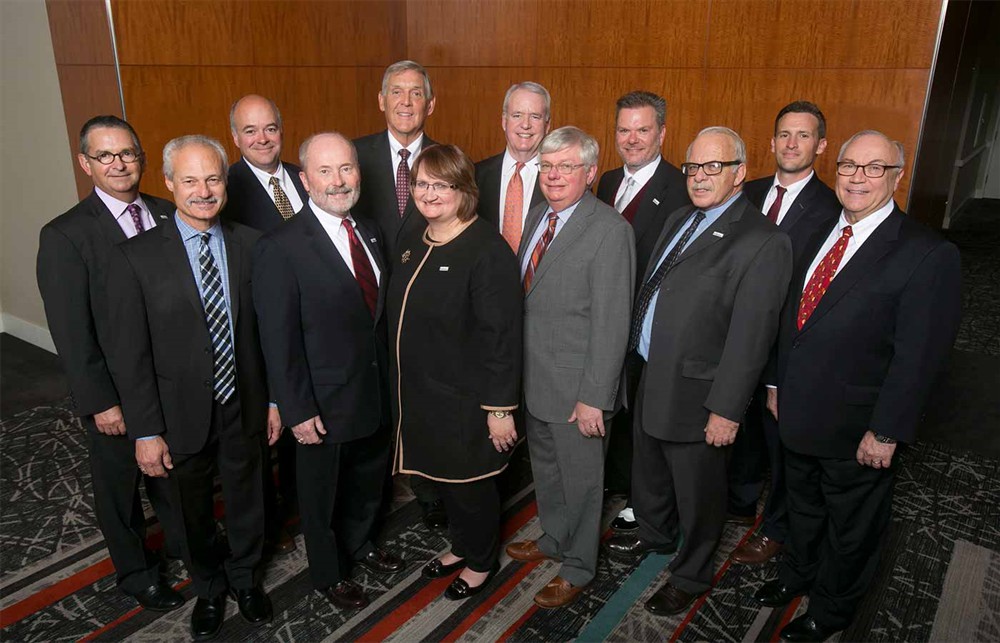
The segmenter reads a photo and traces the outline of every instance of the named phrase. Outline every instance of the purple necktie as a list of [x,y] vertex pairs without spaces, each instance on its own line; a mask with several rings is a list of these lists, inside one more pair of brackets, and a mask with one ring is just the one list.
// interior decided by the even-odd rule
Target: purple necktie
[[138,205],[133,203],[128,205],[126,209],[130,215],[137,235],[145,231],[145,229],[141,219],[141,209]]

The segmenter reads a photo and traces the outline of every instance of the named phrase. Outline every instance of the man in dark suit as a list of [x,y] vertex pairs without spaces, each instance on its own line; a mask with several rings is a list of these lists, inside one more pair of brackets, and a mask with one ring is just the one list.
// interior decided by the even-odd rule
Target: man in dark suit
[[[176,214],[154,230],[120,245],[111,279],[112,310],[118,321],[111,366],[119,388],[129,437],[135,441],[135,457],[141,471],[150,476],[166,478],[182,518],[186,541],[185,562],[198,598],[190,619],[195,640],[212,639],[223,625],[227,589],[232,593],[244,618],[254,624],[271,619],[271,605],[256,576],[263,541],[264,521],[260,434],[267,429],[272,444],[282,429],[276,413],[268,408],[268,393],[251,290],[252,248],[260,234],[244,226],[218,218],[225,201],[226,153],[216,140],[201,136],[184,136],[168,142],[163,153],[165,181],[177,204]],[[213,508],[213,480],[216,469],[220,473],[230,554],[224,565],[217,549]]]
[[[813,170],[817,156],[823,153],[827,145],[825,116],[816,105],[807,101],[796,101],[781,109],[776,117],[771,147],[776,163],[776,174],[748,182],[743,193],[759,211],[790,237],[794,256],[801,252],[812,232],[819,228],[831,225],[839,214],[840,206],[833,191],[822,182]],[[750,525],[755,523],[757,504],[763,490],[766,470],[769,464],[771,474],[768,494],[760,530],[732,552],[730,559],[735,563],[757,565],[767,563],[781,548],[788,533],[787,504],[782,453],[776,420],[765,409],[766,394],[762,385],[758,389],[747,411],[743,428],[733,446],[729,472],[729,511],[730,521]]]
[[[666,100],[662,97],[646,91],[633,91],[619,98],[616,104],[616,146],[623,163],[622,167],[603,173],[597,188],[597,197],[615,208],[632,224],[636,243],[636,274],[641,276],[644,272],[654,245],[669,214],[690,203],[683,176],[678,169],[662,158],[661,151],[665,136]],[[631,477],[632,431],[632,415],[626,410],[616,415],[609,440],[604,483],[609,492],[628,495]],[[611,524],[617,530],[626,531],[638,528],[634,518],[634,511],[628,503]]]
[[[226,191],[228,200],[221,216],[266,233],[299,212],[308,197],[299,177],[300,168],[294,164],[282,162],[280,157],[283,147],[283,126],[280,112],[274,102],[262,96],[250,94],[236,101],[230,109],[230,125],[234,142],[243,157],[229,167]],[[275,446],[278,463],[278,489],[275,488],[270,449],[264,444],[264,476],[265,510],[267,516],[266,549],[283,555],[296,549],[295,540],[285,527],[285,523],[296,514],[295,442],[290,435],[284,434]]]
[[637,394],[630,402],[634,417],[632,498],[639,528],[634,534],[617,534],[606,543],[611,556],[634,561],[651,552],[669,553],[676,550],[679,535],[684,543],[670,563],[671,578],[646,602],[645,609],[657,615],[679,614],[699,595],[710,590],[713,576],[713,555],[722,533],[726,514],[726,456],[769,355],[793,265],[790,242],[741,195],[747,153],[742,139],[729,128],[711,127],[701,131],[688,149],[683,166],[692,205],[671,213],[658,240],[635,303],[623,389],[630,390],[629,379],[638,378]]
[[[428,73],[418,62],[403,60],[388,66],[383,75],[381,90],[378,96],[379,109],[385,114],[387,129],[355,140],[358,162],[365,184],[358,202],[352,210],[355,216],[373,222],[381,231],[387,265],[392,265],[398,241],[412,231],[421,230],[427,225],[423,217],[417,210],[409,190],[410,170],[417,155],[423,148],[436,144],[424,132],[425,119],[434,112],[436,101]],[[443,504],[432,484],[418,476],[410,477],[411,488],[421,508],[425,524],[432,529],[445,529],[448,523]]]
[[539,148],[549,129],[551,114],[551,97],[543,86],[535,82],[525,81],[511,86],[505,94],[502,111],[501,124],[506,140],[506,151],[481,161],[475,165],[477,185],[480,193],[478,214],[496,227],[516,254],[519,246],[525,220],[530,209],[543,201],[537,165]]
[[386,331],[383,304],[387,274],[378,244],[379,232],[369,221],[356,221],[350,212],[359,195],[361,179],[353,144],[339,133],[321,133],[308,138],[301,147],[302,179],[310,198],[295,219],[264,236],[257,246],[254,262],[253,291],[273,396],[299,445],[297,456],[300,497],[299,502],[313,587],[340,609],[362,608],[369,603],[360,585],[348,579],[351,567],[355,562],[376,573],[396,573],[405,567],[399,558],[372,545],[389,457]]
[[300,168],[294,164],[282,162],[280,158],[283,146],[283,126],[279,109],[270,99],[257,95],[247,95],[236,101],[230,110],[230,125],[234,143],[243,157],[229,167],[227,183],[227,203],[223,213],[224,217],[264,232],[271,230],[300,210],[308,197],[299,177]]
[[541,144],[539,169],[546,201],[531,211],[519,251],[524,291],[524,390],[527,439],[543,535],[536,540],[510,543],[505,550],[516,561],[535,561],[547,558],[561,561],[559,572],[533,599],[542,608],[561,608],[577,599],[596,574],[602,511],[605,425],[616,409],[619,378],[627,336],[635,263],[632,229],[614,210],[594,197],[589,188],[596,177],[599,152],[597,141],[578,128],[567,125],[550,133]]
[[[131,125],[115,116],[97,116],[87,121],[81,129],[78,162],[95,186],[85,199],[41,229],[37,267],[37,279],[52,337],[66,372],[75,406],[87,436],[96,515],[123,592],[134,597],[146,610],[167,611],[180,606],[184,598],[160,580],[157,558],[144,549],[145,531],[138,486],[142,477],[135,464],[132,442],[128,440],[118,391],[106,360],[116,328],[107,303],[110,258],[115,245],[163,222],[173,210],[170,202],[138,192],[145,159],[139,140]],[[171,525],[167,490],[160,480],[146,478],[147,494],[165,529]],[[182,540],[171,536],[167,544],[179,548]]]
[[878,543],[889,525],[897,443],[913,443],[923,405],[956,337],[961,307],[960,259],[956,247],[904,214],[893,201],[905,164],[902,145],[870,129],[853,135],[840,149],[836,193],[844,211],[833,224],[816,231],[799,257],[781,321],[773,389],[768,390],[768,407],[777,418],[785,454],[790,536],[778,578],[763,585],[756,595],[758,602],[775,608],[802,594],[809,594],[808,611],[781,630],[781,638],[790,641],[821,641],[849,625],[878,565]]

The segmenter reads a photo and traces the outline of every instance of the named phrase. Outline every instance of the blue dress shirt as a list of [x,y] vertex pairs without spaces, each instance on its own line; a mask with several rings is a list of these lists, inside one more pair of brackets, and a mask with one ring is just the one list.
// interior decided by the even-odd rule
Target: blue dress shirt
[[[550,206],[539,221],[531,238],[521,264],[521,278],[523,279],[533,251],[539,240],[548,226],[548,217],[554,211]],[[574,212],[580,201],[578,201],[558,214],[553,238],[553,242]]]

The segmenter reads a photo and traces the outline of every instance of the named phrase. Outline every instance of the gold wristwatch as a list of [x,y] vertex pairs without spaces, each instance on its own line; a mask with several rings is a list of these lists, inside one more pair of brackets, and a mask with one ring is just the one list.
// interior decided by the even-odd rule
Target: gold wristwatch
[[511,411],[505,411],[494,410],[489,412],[492,416],[498,419],[503,419],[508,417],[511,415]]

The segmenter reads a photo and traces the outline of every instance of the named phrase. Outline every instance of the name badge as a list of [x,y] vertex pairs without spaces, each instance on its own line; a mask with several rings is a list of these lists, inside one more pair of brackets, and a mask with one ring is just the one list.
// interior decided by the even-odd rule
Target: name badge
[[444,272],[449,271],[449,266],[442,266],[438,268],[440,269],[438,270]]
[[718,231],[713,231],[713,235],[716,237],[720,238],[724,237],[724,234]]
[[655,205],[659,205],[660,203],[659,199],[653,198],[652,201]]
[[370,238],[370,243],[375,244],[376,244],[376,238]]

